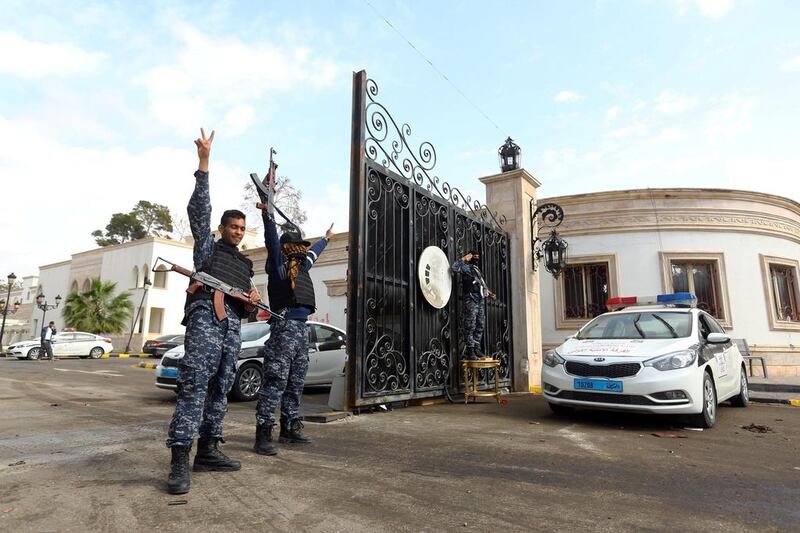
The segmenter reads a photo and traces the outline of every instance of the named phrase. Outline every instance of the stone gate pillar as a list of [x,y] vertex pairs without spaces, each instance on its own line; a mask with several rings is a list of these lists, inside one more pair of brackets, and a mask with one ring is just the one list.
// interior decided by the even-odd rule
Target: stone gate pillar
[[532,267],[530,214],[530,201],[537,198],[537,189],[542,184],[525,169],[515,170],[480,178],[486,189],[486,205],[494,211],[508,219],[504,229],[510,233],[511,294],[513,347],[514,353],[514,390],[520,392],[526,391],[540,392],[541,364],[541,321],[539,287],[539,269],[534,273]]

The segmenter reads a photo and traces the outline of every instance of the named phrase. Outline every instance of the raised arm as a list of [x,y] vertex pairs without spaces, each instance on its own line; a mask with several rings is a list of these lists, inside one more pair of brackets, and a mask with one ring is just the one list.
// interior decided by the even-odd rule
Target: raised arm
[[271,276],[277,275],[280,279],[286,279],[286,270],[282,258],[281,249],[276,225],[274,219],[268,215],[266,205],[262,211],[262,218],[264,223],[265,245],[267,252],[267,260],[265,266],[266,273]]
[[201,127],[201,137],[195,140],[198,156],[198,169],[194,174],[196,180],[194,190],[187,207],[187,211],[191,230],[194,241],[193,260],[195,269],[200,269],[213,251],[213,237],[211,231],[211,209],[209,187],[209,162],[211,146],[214,138],[214,130],[207,139],[203,129]]
[[315,243],[310,247],[306,257],[306,260],[301,267],[302,269],[307,271],[311,269],[327,245],[330,239],[334,234],[332,230],[334,224],[331,224],[330,228],[326,231],[326,235]]
[[472,258],[472,254],[468,254],[463,257],[455,261],[451,266],[451,270],[453,273],[464,274],[471,274],[471,265],[467,262]]

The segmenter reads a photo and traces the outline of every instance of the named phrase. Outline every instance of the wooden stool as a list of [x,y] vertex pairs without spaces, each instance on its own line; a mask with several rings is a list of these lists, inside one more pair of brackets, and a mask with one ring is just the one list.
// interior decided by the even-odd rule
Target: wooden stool
[[[470,398],[485,397],[494,397],[500,404],[499,391],[499,375],[500,361],[487,357],[475,360],[462,360],[463,376],[464,374],[465,403],[468,403]],[[477,375],[479,369],[492,369],[494,377],[494,391],[479,391]],[[470,386],[469,371],[472,370],[472,386]]]

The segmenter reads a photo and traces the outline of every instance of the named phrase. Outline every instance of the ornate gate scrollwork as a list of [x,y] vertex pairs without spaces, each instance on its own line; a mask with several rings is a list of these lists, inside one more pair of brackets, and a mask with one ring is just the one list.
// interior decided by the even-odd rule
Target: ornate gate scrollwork
[[499,299],[487,301],[484,351],[501,361],[501,385],[510,384],[513,359],[511,338],[510,281],[508,236],[502,227],[506,219],[433,174],[437,159],[435,147],[426,140],[415,150],[410,147],[411,126],[397,123],[378,98],[378,85],[362,71],[354,75],[347,322],[348,340],[348,403],[352,408],[394,401],[442,395],[445,387],[459,388],[457,365],[463,348],[459,328],[462,303],[460,285],[455,283],[451,299],[439,310],[425,300],[417,281],[418,258],[427,246],[438,246],[451,264],[472,247],[482,251],[484,277]]

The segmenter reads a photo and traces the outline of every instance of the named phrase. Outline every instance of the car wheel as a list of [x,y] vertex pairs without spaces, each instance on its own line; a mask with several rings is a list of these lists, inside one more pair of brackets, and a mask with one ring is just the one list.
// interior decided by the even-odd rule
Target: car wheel
[[569,415],[575,412],[573,407],[548,402],[548,405],[554,414],[559,415]]
[[231,393],[234,400],[239,401],[250,401],[255,400],[262,385],[263,378],[261,366],[256,364],[247,364],[241,366],[237,372]]
[[101,347],[95,347],[90,351],[89,356],[93,359],[99,359],[104,353],[104,349]]
[[712,428],[716,422],[717,402],[717,397],[712,377],[708,372],[704,372],[702,388],[702,411],[698,414],[692,416],[692,424],[702,428]]
[[27,355],[27,359],[30,360],[38,360],[41,355],[41,348],[39,347],[33,347],[28,351]]
[[749,389],[747,375],[746,370],[743,366],[740,371],[740,389],[739,394],[731,398],[731,404],[736,407],[747,407],[749,404]]

